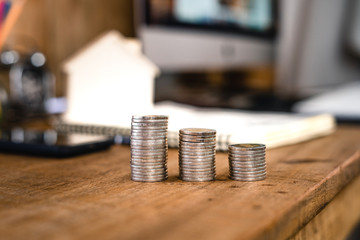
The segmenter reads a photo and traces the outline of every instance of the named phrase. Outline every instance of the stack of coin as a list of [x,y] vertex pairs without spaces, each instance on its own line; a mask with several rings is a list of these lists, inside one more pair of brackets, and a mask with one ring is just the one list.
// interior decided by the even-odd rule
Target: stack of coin
[[216,144],[216,131],[211,129],[193,128],[188,128],[179,130],[179,176],[181,180],[188,181],[211,181],[215,180],[216,174],[215,164]]
[[229,177],[234,180],[243,181],[257,181],[262,180],[266,178],[266,170],[265,151],[266,147],[262,144],[236,144],[229,146]]
[[131,177],[133,181],[150,182],[154,182],[166,180],[168,176],[167,171],[167,166],[168,146],[167,139],[168,117],[160,115],[149,115],[147,116],[133,116],[131,126]]

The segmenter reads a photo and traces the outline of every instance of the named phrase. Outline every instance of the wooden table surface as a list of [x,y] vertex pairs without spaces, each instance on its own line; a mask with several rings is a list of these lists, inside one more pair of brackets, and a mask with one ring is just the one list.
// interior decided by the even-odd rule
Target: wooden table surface
[[[293,237],[309,222],[331,203],[348,186],[356,182],[359,186],[360,162],[360,127],[342,126],[330,136],[295,145],[283,147],[267,151],[267,179],[259,182],[240,182],[227,179],[228,165],[226,153],[217,153],[217,178],[215,182],[193,183],[180,181],[177,177],[177,149],[169,149],[169,179],[163,182],[153,183],[134,182],[130,180],[130,146],[113,146],[109,150],[67,159],[55,159],[6,154],[0,153],[0,239],[188,239],[282,239]],[[353,212],[357,219],[360,215],[359,200]]]

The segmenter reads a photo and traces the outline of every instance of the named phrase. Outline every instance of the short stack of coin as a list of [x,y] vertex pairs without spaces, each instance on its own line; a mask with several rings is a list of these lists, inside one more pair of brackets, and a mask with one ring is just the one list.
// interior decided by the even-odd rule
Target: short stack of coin
[[168,176],[167,171],[168,146],[167,139],[168,117],[161,115],[150,115],[146,116],[133,116],[131,126],[131,177],[133,181],[150,182],[154,182],[166,180]]
[[194,128],[187,128],[179,130],[179,176],[181,180],[188,181],[200,182],[205,181],[211,181],[215,180],[216,174],[215,164],[216,144],[216,131],[212,129]]
[[236,144],[229,146],[229,177],[234,180],[243,181],[257,181],[262,180],[266,178],[266,165],[265,154],[266,146],[262,144]]

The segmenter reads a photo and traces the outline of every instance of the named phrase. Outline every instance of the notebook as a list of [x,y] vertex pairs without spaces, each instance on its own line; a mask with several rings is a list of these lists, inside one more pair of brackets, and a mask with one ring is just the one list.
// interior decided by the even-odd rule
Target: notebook
[[[297,143],[319,137],[328,135],[334,132],[336,125],[333,115],[328,114],[310,115],[302,114],[298,114],[259,112],[258,113],[236,110],[213,109],[196,107],[170,102],[163,102],[155,105],[153,111],[149,114],[157,114],[169,116],[168,129],[168,141],[169,147],[178,148],[178,132],[181,128],[198,127],[215,129],[217,132],[217,150],[223,151],[227,151],[229,144],[246,143],[264,143],[268,149]],[[57,123],[56,128],[61,131],[79,132],[95,134],[102,134],[116,136],[124,141],[130,137],[131,131],[131,115],[126,115],[125,117],[127,124],[123,125],[107,125],[99,123],[91,123],[88,121],[72,119],[68,119]]]

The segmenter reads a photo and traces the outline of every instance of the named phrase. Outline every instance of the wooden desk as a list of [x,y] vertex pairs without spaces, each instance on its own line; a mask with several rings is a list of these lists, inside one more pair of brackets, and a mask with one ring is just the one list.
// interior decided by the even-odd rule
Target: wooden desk
[[268,176],[266,180],[257,182],[238,182],[227,179],[228,170],[227,153],[217,153],[217,180],[213,182],[195,183],[183,182],[177,179],[177,150],[173,149],[169,151],[169,180],[157,183],[131,182],[129,163],[130,155],[129,146],[115,146],[106,151],[67,159],[51,159],[5,154],[0,154],[0,239],[209,239],[283,239],[291,237],[298,239],[309,236],[320,239],[343,238],[360,218],[360,128],[343,126],[334,135],[295,145],[267,151]]

